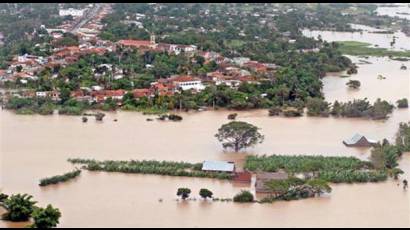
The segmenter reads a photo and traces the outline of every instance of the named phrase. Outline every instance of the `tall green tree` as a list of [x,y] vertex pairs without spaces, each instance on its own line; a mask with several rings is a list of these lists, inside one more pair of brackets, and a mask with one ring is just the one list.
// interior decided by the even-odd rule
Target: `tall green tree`
[[237,121],[233,121],[223,125],[218,129],[218,133],[215,136],[222,144],[224,148],[233,148],[235,152],[237,152],[242,149],[256,145],[258,143],[262,143],[265,137],[259,132],[259,128],[251,124],[245,122]]

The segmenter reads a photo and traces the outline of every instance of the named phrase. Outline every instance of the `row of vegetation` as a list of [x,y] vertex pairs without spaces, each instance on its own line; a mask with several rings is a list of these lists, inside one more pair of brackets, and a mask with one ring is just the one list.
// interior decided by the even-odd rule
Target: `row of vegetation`
[[58,113],[62,115],[81,115],[87,109],[92,109],[92,107],[87,103],[82,102],[78,102],[72,99],[67,101],[58,103],[48,98],[29,98],[11,97],[5,105],[5,109],[14,110],[18,114],[29,114],[52,115],[54,112],[54,110],[58,110]]
[[[204,199],[204,200],[211,199],[214,201],[232,201],[241,203],[252,202],[254,201],[254,197],[253,194],[248,191],[244,190],[234,196],[233,199],[227,199],[213,198],[213,192],[207,189],[203,188],[199,190],[199,193],[200,197]],[[191,193],[191,189],[187,188],[178,188],[176,195],[180,197],[184,200],[188,199]]]
[[52,176],[54,177],[45,178],[40,180],[39,186],[45,186],[53,184],[56,184],[68,181],[77,177],[81,174],[81,170],[74,170],[74,171],[66,173],[62,175]]
[[183,162],[161,161],[153,161],[155,160],[147,161],[148,160],[138,161],[133,160],[129,161],[101,161],[84,159],[80,159],[69,159],[68,161],[73,164],[82,164],[84,169],[91,171],[119,172],[127,173],[146,174],[152,174],[174,176],[197,177],[207,178],[226,179],[231,179],[233,175],[226,173],[213,173],[201,171],[202,167],[202,163],[195,164]]
[[321,99],[315,98],[309,98],[307,104],[307,114],[310,116],[322,116],[326,117],[332,115],[338,117],[350,117],[354,118],[361,117],[375,119],[386,119],[391,112],[392,112],[395,106],[384,100],[378,99],[371,105],[367,98],[363,99],[355,99],[352,101],[345,102],[341,102],[335,101],[332,106],[327,102]]
[[329,182],[338,183],[352,183],[356,182],[360,183],[367,182],[377,182],[386,180],[388,176],[386,171],[382,170],[376,170],[371,162],[362,161],[353,157],[335,157],[313,156],[287,156],[274,155],[270,156],[248,156],[245,163],[245,169],[252,171],[258,171],[275,172],[282,169],[291,174],[294,175],[298,173],[311,173],[313,178],[321,179]]
[[18,194],[9,196],[5,194],[1,193],[0,196],[0,206],[6,209],[6,213],[2,217],[3,221],[4,220],[15,222],[19,222],[32,220],[33,223],[26,227],[35,228],[51,228],[55,227],[59,224],[59,220],[61,216],[61,212],[57,208],[53,208],[50,204],[45,208],[37,207],[35,204],[38,202],[32,200],[33,197],[27,194]]
[[[205,200],[211,197],[213,201],[233,201],[239,203],[249,203],[253,202],[266,203],[270,203],[277,200],[292,200],[303,199],[316,196],[319,196],[324,193],[330,193],[332,190],[326,181],[317,179],[311,180],[304,180],[296,178],[291,178],[284,180],[273,180],[267,183],[267,185],[272,192],[270,196],[266,197],[259,201],[256,201],[254,195],[249,191],[243,190],[234,196],[233,199],[226,199],[212,198],[213,194],[210,190],[206,189],[200,189],[199,195]],[[184,200],[188,199],[192,191],[188,188],[179,188],[177,191],[177,196],[179,196]]]
[[[307,113],[308,116],[316,116],[327,117],[331,115],[338,117],[368,118],[375,119],[387,119],[389,114],[393,111],[394,105],[384,100],[378,99],[372,104],[366,99],[356,99],[352,101],[344,102],[336,101],[332,104],[320,98],[308,98],[306,103]],[[304,112],[304,107],[303,103],[293,103],[282,107],[278,106],[274,106],[269,109],[269,116],[275,116],[296,117],[303,116]],[[407,108],[407,99],[404,98],[397,101],[397,108]]]

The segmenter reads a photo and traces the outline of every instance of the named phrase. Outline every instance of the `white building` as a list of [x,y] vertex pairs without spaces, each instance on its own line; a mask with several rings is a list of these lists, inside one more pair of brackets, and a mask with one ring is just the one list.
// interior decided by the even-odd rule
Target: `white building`
[[197,46],[193,45],[181,45],[171,44],[169,47],[169,48],[168,52],[172,53],[176,53],[174,54],[178,55],[182,52],[188,53],[192,53],[196,51],[197,50]]
[[200,91],[206,88],[202,83],[200,79],[195,77],[189,76],[179,76],[171,79],[174,83],[177,88],[181,88],[183,90],[193,90]]
[[70,15],[74,17],[79,17],[83,16],[85,10],[81,9],[82,10],[70,8],[68,9],[60,9],[59,12],[59,16],[68,16]]
[[233,62],[238,65],[241,66],[245,63],[250,61],[250,58],[244,57],[235,57],[234,59],[233,57]]
[[39,97],[47,97],[48,93],[49,92],[43,91],[38,91],[37,93],[36,91],[36,96]]
[[97,86],[92,86],[91,89],[95,91],[100,91],[104,89],[103,87],[96,85]]

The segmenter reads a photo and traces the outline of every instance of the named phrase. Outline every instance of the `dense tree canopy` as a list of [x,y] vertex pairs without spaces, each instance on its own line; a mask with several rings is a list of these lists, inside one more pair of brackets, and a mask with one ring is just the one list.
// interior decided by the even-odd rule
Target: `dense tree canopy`
[[218,133],[215,135],[222,144],[224,148],[233,148],[236,153],[240,150],[263,142],[264,136],[260,134],[257,127],[245,122],[237,121],[233,121],[223,125],[218,129]]

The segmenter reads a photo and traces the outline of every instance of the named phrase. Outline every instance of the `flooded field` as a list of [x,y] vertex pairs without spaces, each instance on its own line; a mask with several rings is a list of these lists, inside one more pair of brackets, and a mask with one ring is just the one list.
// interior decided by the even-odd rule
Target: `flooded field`
[[[384,30],[362,25],[352,24],[352,28],[357,29],[362,29],[364,32],[342,32],[330,31],[310,30],[306,29],[302,30],[303,35],[309,37],[314,38],[318,38],[319,34],[323,40],[330,42],[341,41],[355,41],[364,42],[372,44],[372,47],[386,48],[392,50],[401,51],[410,50],[410,37],[406,36],[403,32],[399,31],[392,34],[374,33],[377,32],[384,31]],[[395,43],[392,47],[390,43],[393,41],[393,37],[396,37]]]

